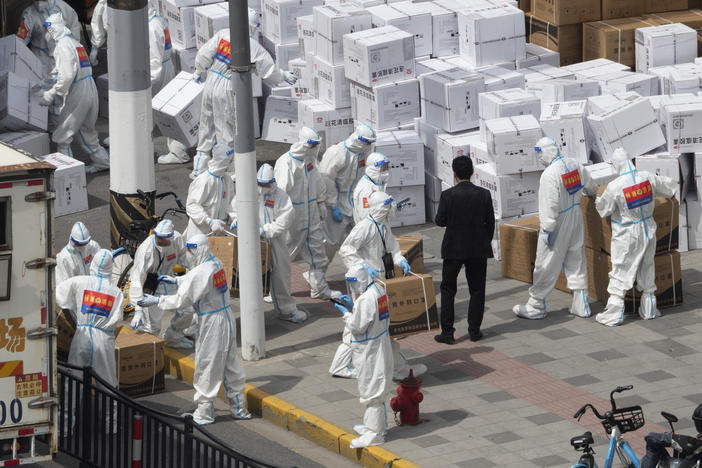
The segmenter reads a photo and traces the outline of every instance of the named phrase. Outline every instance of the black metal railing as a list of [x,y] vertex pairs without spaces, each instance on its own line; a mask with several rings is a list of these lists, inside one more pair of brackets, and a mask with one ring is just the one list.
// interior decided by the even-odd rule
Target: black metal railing
[[81,368],[59,362],[58,375],[59,394],[58,429],[59,450],[81,461],[81,467],[122,468],[137,466],[148,468],[197,468],[201,467],[272,468],[276,467],[250,458],[231,449],[213,434],[194,423],[192,416],[175,416],[145,406],[109,385],[106,381],[95,374],[90,367]]

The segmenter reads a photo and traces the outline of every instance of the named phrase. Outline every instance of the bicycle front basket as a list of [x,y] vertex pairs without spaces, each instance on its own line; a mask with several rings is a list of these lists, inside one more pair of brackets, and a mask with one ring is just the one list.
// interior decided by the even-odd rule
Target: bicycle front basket
[[633,406],[629,407],[613,410],[611,419],[602,420],[602,424],[607,434],[610,434],[612,429],[612,421],[619,428],[620,433],[632,432],[644,426],[645,422],[643,412],[641,406]]

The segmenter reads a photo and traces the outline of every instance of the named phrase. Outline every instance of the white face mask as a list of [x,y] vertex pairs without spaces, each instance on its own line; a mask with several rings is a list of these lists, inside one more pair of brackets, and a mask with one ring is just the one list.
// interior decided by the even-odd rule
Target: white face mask
[[273,191],[273,184],[270,184],[266,186],[264,185],[259,185],[257,186],[259,194],[263,196],[269,194]]

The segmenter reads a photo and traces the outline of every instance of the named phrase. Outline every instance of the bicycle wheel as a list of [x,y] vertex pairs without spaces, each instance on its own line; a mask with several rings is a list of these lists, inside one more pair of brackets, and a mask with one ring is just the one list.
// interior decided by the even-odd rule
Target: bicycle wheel
[[628,468],[635,468],[636,465],[633,462],[621,446],[622,445],[617,445],[616,450],[617,455],[620,461],[620,466],[622,466]]

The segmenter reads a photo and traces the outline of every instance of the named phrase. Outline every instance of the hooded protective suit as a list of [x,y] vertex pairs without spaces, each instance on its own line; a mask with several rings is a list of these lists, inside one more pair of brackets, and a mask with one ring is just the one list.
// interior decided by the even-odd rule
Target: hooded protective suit
[[352,312],[340,305],[335,305],[342,313],[346,329],[350,332],[353,361],[357,367],[360,402],[366,405],[362,426],[357,424],[354,428],[361,436],[351,441],[350,448],[359,448],[383,443],[387,426],[387,413],[386,402],[392,381],[393,360],[390,340],[388,331],[389,323],[388,299],[384,288],[373,282],[365,266],[359,263],[351,267],[346,274],[347,283],[350,289],[359,295],[353,304]]
[[654,260],[656,245],[656,224],[653,217],[656,196],[671,197],[675,194],[676,183],[670,178],[636,170],[630,160],[625,150],[619,148],[612,154],[612,161],[620,176],[608,184],[604,192],[596,201],[597,210],[601,217],[611,216],[612,233],[611,248],[612,270],[609,274],[610,279],[608,287],[609,298],[605,310],[596,316],[596,320],[604,325],[615,326],[622,323],[624,314],[624,295],[636,283],[638,289],[643,292],[638,313],[644,319],[653,319],[660,315],[656,306]]
[[21,21],[16,34],[32,51],[41,61],[43,65],[43,73],[48,76],[54,67],[54,60],[53,53],[54,44],[47,40],[43,24],[51,14],[57,13],[61,13],[64,19],[64,23],[68,28],[73,38],[78,41],[80,40],[80,23],[77,14],[74,9],[63,0],[50,0],[46,1],[34,1],[32,5],[28,7],[23,11]]
[[52,72],[56,76],[51,87],[43,95],[43,105],[51,106],[58,110],[57,125],[52,135],[52,139],[57,145],[57,151],[73,157],[70,147],[76,134],[82,147],[90,154],[92,165],[85,167],[88,173],[109,169],[109,154],[99,143],[95,125],[98,113],[98,99],[96,87],[92,75],[92,70],[88,56],[82,45],[71,37],[71,32],[64,24],[62,15],[59,13],[50,15],[46,22],[47,35],[51,37],[55,43],[53,54],[56,66]]
[[589,317],[591,312],[587,300],[587,269],[584,251],[584,225],[579,203],[584,191],[588,194],[596,194],[596,186],[592,181],[587,171],[583,171],[581,166],[573,160],[562,156],[556,142],[550,137],[544,137],[537,142],[537,150],[540,154],[540,161],[546,168],[540,177],[539,198],[539,215],[541,231],[539,237],[532,286],[529,290],[530,297],[526,305],[516,305],[512,310],[519,316],[530,319],[543,319],[547,313],[545,298],[553,289],[561,271],[566,275],[568,287],[573,291],[573,300],[570,310],[572,314],[582,317]]
[[91,366],[97,374],[114,387],[118,385],[115,360],[114,326],[122,320],[123,294],[116,286],[110,283],[113,265],[112,255],[110,251],[101,248],[96,254],[90,268],[90,276],[79,275],[68,279],[57,285],[56,292],[56,303],[58,307],[70,310],[77,326],[70,348],[68,360],[69,364],[76,366]]
[[351,228],[353,219],[353,194],[356,184],[364,174],[366,158],[373,150],[376,137],[375,131],[365,123],[357,124],[355,131],[347,139],[328,148],[324,154],[318,168],[326,185],[326,202],[329,215],[325,219],[325,245],[327,256],[331,261]]
[[80,275],[89,275],[91,262],[100,249],[99,244],[91,239],[90,233],[85,225],[80,221],[75,223],[72,229],[69,241],[63,249],[57,254],[55,271],[56,285],[58,285],[67,279]]
[[[291,295],[291,275],[290,258],[286,241],[286,235],[293,224],[295,215],[293,205],[285,191],[276,186],[273,167],[268,164],[263,164],[257,174],[257,180],[259,191],[259,217],[261,237],[271,246],[272,288],[271,295],[275,309],[277,310],[281,319],[297,323],[303,323],[307,318],[307,313],[297,308],[295,299]],[[234,223],[238,221],[236,217],[236,199],[231,200]]]
[[107,5],[107,0],[99,0],[93,11],[90,24],[91,28],[91,43],[92,45],[90,55],[91,64],[94,66],[98,64],[97,56],[98,54],[98,50],[106,41],[107,33],[109,25]]
[[[234,124],[235,114],[232,102],[231,72],[229,66],[231,58],[230,51],[230,35],[228,28],[219,31],[204,45],[200,48],[195,59],[195,78],[203,82],[207,76],[203,90],[200,121],[198,132],[198,146],[191,175],[192,179],[206,169],[214,143],[225,144],[232,148],[234,147]],[[285,80],[293,85],[296,79],[294,74],[278,69],[269,53],[254,39],[250,37],[250,46],[251,62],[254,66],[254,72],[273,87]],[[250,36],[254,33],[258,24],[258,20],[253,20],[250,14],[249,19]]]
[[208,169],[191,182],[186,203],[186,211],[190,219],[185,235],[186,239],[198,233],[207,234],[211,232],[221,232],[229,226],[227,222],[231,214],[231,201],[235,193],[234,183],[227,173],[228,169],[232,163],[233,150],[224,145],[217,145],[214,149],[214,157],[211,162]]
[[389,161],[383,154],[375,152],[370,154],[366,160],[365,170],[365,174],[358,182],[353,191],[353,213],[354,223],[357,224],[368,215],[369,209],[368,199],[373,192],[385,192],[390,174],[389,171]]
[[[173,275],[174,266],[185,264],[185,243],[180,233],[175,231],[172,221],[164,218],[155,228],[153,234],[146,238],[138,248],[134,257],[134,263],[130,272],[130,288],[129,293],[131,302],[135,305],[135,313],[131,323],[132,327],[136,328],[143,321],[142,331],[159,336],[161,331],[161,324],[165,310],[155,306],[143,308],[136,303],[144,296],[143,288],[148,275]],[[193,311],[189,309],[176,309],[170,324],[164,335],[166,346],[183,349],[193,349],[193,343],[183,336],[183,331],[191,324]],[[155,294],[160,295],[174,294],[177,289],[175,285],[164,282],[159,282]],[[158,245],[169,242],[167,246]]]
[[[251,417],[246,407],[245,388],[245,372],[237,354],[236,322],[230,303],[229,287],[222,263],[210,251],[208,240],[205,235],[198,234],[187,240],[186,246],[192,267],[186,274],[178,279],[178,291],[174,294],[160,297],[157,304],[160,308],[168,310],[180,309],[190,306],[194,307],[198,317],[198,331],[195,348],[195,369],[193,383],[195,390],[194,400],[197,404],[197,408],[193,414],[194,422],[203,425],[214,422],[214,401],[222,384],[234,419],[247,419]],[[151,301],[155,298],[147,296]]]
[[292,261],[299,259],[309,265],[309,270],[304,275],[311,288],[311,297],[318,298],[338,297],[340,292],[331,290],[324,276],[329,261],[324,250],[324,236],[320,219],[327,213],[323,202],[325,186],[315,165],[321,137],[316,131],[308,127],[302,127],[299,133],[298,141],[292,145],[289,151],[278,158],[275,164],[274,172],[277,186],[286,192],[290,198],[294,209],[293,223],[288,231],[286,240]]

